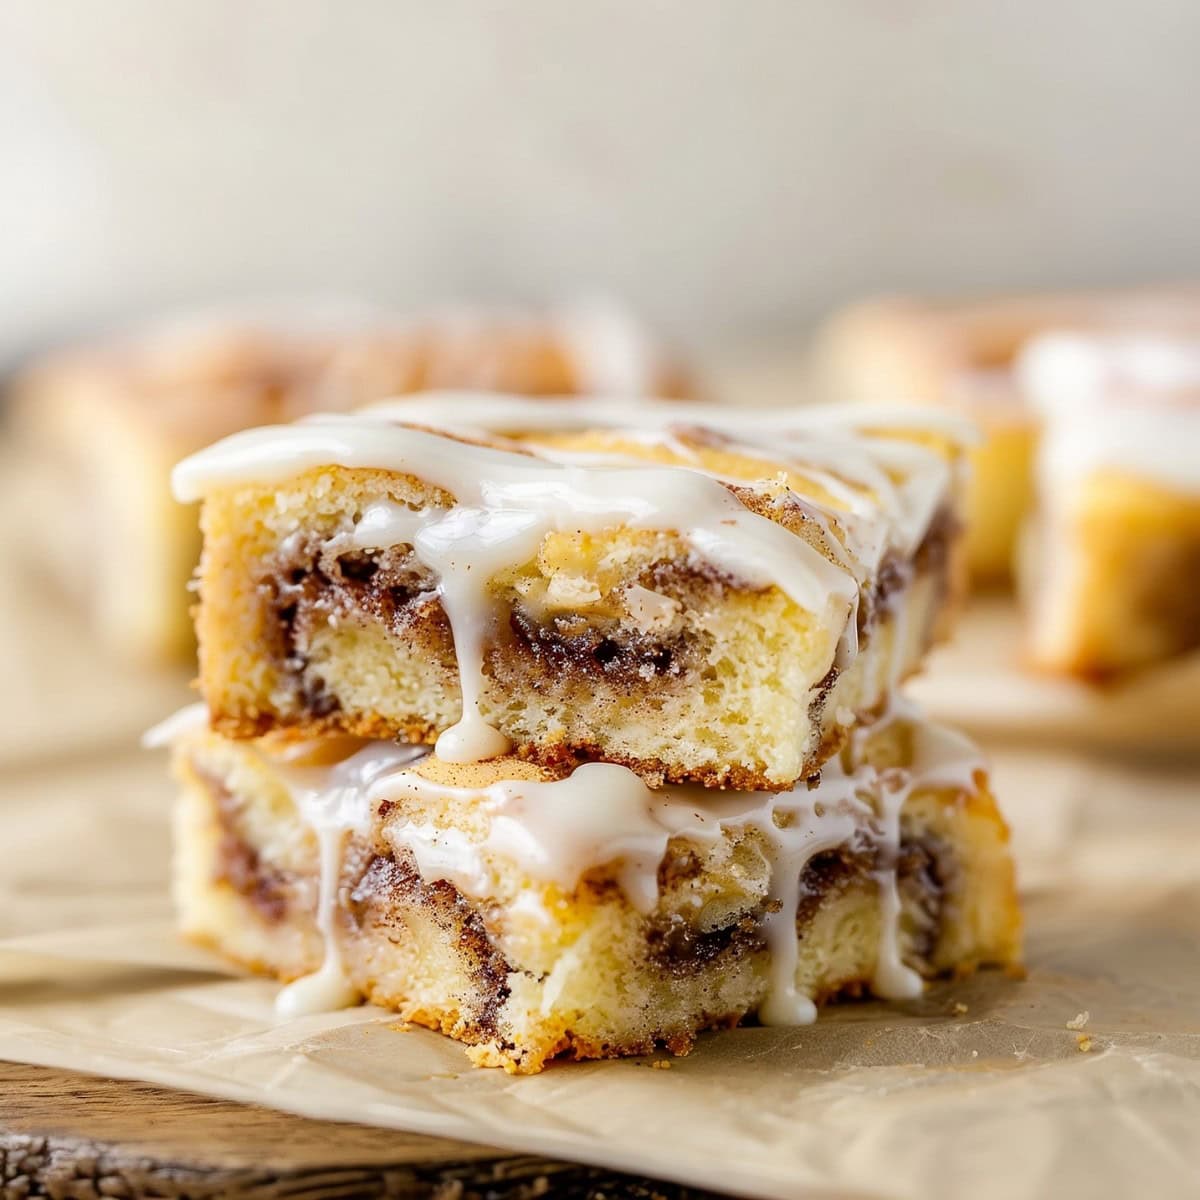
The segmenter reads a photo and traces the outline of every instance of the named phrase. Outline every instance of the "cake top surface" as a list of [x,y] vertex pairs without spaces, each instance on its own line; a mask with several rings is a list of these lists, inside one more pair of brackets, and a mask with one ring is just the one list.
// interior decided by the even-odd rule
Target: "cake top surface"
[[970,424],[949,414],[873,406],[759,409],[645,400],[531,398],[448,391],[377,404],[350,416],[319,415],[288,425],[256,428],[229,437],[179,463],[172,478],[176,498],[186,503],[223,488],[279,482],[318,468],[375,469],[413,476],[448,492],[459,504],[498,509],[553,507],[572,516],[602,515],[604,524],[639,523],[670,517],[668,495],[688,491],[715,497],[728,483],[780,499],[787,494],[810,503],[859,539],[858,555],[866,555],[871,526],[887,527],[890,542],[912,551],[944,497],[963,446],[974,438]]

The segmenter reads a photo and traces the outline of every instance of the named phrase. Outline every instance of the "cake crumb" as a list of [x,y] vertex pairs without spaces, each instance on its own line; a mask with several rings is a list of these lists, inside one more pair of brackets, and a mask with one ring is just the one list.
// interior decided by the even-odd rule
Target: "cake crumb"
[[1090,1019],[1090,1011],[1084,1010],[1076,1015],[1074,1018],[1066,1022],[1066,1028],[1070,1030],[1082,1030],[1087,1024]]
[[412,1023],[406,1020],[402,1020],[391,1024],[388,1027],[391,1031],[401,1033],[411,1032],[414,1027]]
[[652,1069],[661,1070],[667,1070],[672,1069],[673,1064],[668,1060],[655,1060],[650,1064]]
[[971,1056],[973,1059],[978,1058],[980,1052],[976,1049],[971,1050]]
[[1076,1039],[1077,1045],[1080,1052],[1087,1053],[1092,1049],[1092,1041],[1090,1037],[1083,1033],[1078,1033]]
[[969,1008],[966,1003],[959,1001],[955,1001],[952,1010],[955,1015],[964,1015],[969,1012]]

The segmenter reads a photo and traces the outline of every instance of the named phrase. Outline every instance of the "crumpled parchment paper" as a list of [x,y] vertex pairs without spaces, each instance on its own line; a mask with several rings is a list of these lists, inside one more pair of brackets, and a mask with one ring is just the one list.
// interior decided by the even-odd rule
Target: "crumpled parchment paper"
[[[166,900],[168,784],[160,757],[131,755],[0,777],[0,1057],[138,1079],[269,1105],[314,1117],[368,1122],[604,1165],[750,1196],[1002,1197],[1191,1194],[1200,1188],[1200,778],[1192,767],[1119,764],[1053,752],[998,755],[995,779],[1012,818],[1028,894],[1028,978],[1020,983],[995,972],[937,986],[913,1005],[854,1004],[828,1009],[813,1028],[741,1030],[703,1037],[690,1056],[652,1070],[647,1060],[558,1066],[530,1079],[470,1068],[459,1045],[426,1031],[396,1032],[389,1016],[368,1008],[277,1023],[272,1012],[273,984],[232,974],[214,957],[173,937]],[[1085,1009],[1091,1015],[1081,1030],[1066,1027]]]

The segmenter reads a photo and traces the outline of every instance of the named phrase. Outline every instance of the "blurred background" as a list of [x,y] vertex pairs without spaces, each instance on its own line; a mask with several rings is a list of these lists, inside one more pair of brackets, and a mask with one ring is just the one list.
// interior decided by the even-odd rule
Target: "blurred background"
[[1135,282],[1200,274],[1195,218],[1200,182],[1194,116],[1200,103],[1200,7],[1188,0],[1022,0],[1004,5],[977,0],[583,0],[439,0],[255,0],[7,0],[0,8],[0,315],[0,343],[10,355],[107,321],[244,294],[346,291],[412,309],[439,300],[549,302],[578,291],[613,293],[689,348],[790,340],[832,305],[878,290],[1001,290]]

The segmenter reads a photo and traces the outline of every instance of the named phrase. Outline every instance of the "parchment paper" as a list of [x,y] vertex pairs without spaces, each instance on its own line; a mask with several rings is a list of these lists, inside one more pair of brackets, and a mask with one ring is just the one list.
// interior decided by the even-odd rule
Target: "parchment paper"
[[[232,975],[214,958],[173,938],[165,901],[167,785],[161,760],[151,755],[0,777],[0,1019],[0,1057],[168,1084],[319,1117],[369,1122],[596,1163],[753,1196],[1003,1197],[1194,1193],[1200,1186],[1200,785],[1190,770],[1138,768],[1055,754],[1004,754],[995,764],[1028,869],[1029,978],[1019,983],[994,972],[939,986],[912,1006],[848,1005],[828,1010],[815,1027],[792,1030],[750,1029],[708,1036],[667,1070],[648,1068],[648,1060],[560,1066],[530,1079],[470,1068],[459,1045],[425,1031],[395,1032],[388,1016],[367,1008],[277,1024],[272,1015],[273,984]],[[1089,1051],[1065,1024],[1088,1009]]]
[[984,596],[972,598],[952,642],[933,651],[926,670],[910,683],[909,690],[931,716],[952,722],[976,736],[1058,746],[1069,745],[1108,752],[1114,750],[1187,756],[1200,761],[1200,651],[1170,662],[1103,686],[1034,672],[1023,666],[1023,627],[1012,597]]
[[188,686],[195,671],[182,665],[132,664],[105,653],[68,598],[41,575],[15,525],[36,518],[36,505],[16,488],[9,474],[12,459],[0,441],[0,635],[0,770],[134,748],[142,731],[196,696]]

